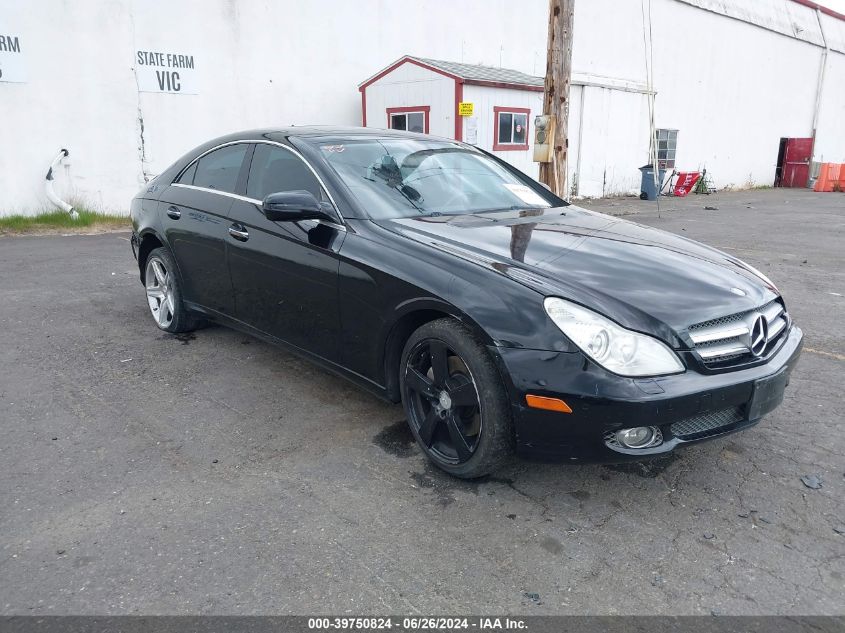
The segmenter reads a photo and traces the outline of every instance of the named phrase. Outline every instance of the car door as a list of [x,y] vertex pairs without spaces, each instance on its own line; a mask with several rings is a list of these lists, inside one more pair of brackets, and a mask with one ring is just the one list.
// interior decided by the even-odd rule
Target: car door
[[337,303],[338,253],[346,232],[339,215],[337,223],[320,221],[276,222],[267,220],[261,209],[261,202],[267,194],[285,191],[305,190],[326,201],[330,200],[318,177],[295,150],[279,144],[257,142],[249,169],[244,198],[234,201],[230,213],[227,259],[234,291],[237,318],[263,332],[331,361],[338,360],[339,312]]
[[185,301],[227,316],[234,316],[234,300],[232,284],[226,263],[226,244],[228,236],[228,216],[239,181],[246,178],[245,158],[250,145],[246,143],[236,143],[217,148],[201,156],[184,170],[173,184],[164,191],[160,199],[160,211],[166,239],[176,258],[183,282]]

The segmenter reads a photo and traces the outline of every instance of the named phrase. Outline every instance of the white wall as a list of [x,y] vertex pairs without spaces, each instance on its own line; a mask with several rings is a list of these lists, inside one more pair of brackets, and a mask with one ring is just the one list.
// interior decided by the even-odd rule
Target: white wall
[[[707,168],[717,187],[772,184],[780,137],[811,137],[818,72],[822,53],[821,34],[814,10],[788,0],[755,0],[751,2],[716,0],[651,0],[657,127],[679,129],[676,169],[683,171]],[[602,95],[594,88],[586,88],[580,193],[589,197],[639,191],[637,167],[648,161],[648,133],[642,130],[647,120],[646,97],[616,92]],[[610,78],[644,82],[646,78],[643,37],[642,3],[638,1],[594,0],[576,3],[573,68],[583,76],[601,81]],[[845,53],[845,22],[822,14],[824,30],[832,49],[829,56],[815,154],[816,160],[845,161]],[[577,137],[576,118],[570,117],[570,137]],[[747,23],[749,19],[759,20],[766,28]]]
[[[46,205],[42,183],[49,162],[62,146],[70,150],[72,166],[58,172],[56,189],[99,209],[123,212],[147,175],[155,175],[188,149],[211,137],[240,129],[310,123],[361,125],[359,82],[405,54],[512,67],[528,72],[544,72],[547,0],[527,0],[519,4],[519,30],[512,28],[513,1],[483,0],[396,2],[392,0],[325,0],[319,3],[290,0],[79,0],[0,0],[0,33],[19,36],[27,69],[28,83],[0,83],[0,214],[38,211]],[[138,93],[134,69],[136,48],[194,54],[199,95]],[[141,156],[140,117],[144,121],[143,166]]]
[[[823,106],[820,113],[819,130],[814,153],[816,162],[824,162],[845,163],[845,54],[837,54],[831,53],[828,58],[823,96]],[[845,21],[842,27],[845,32]]]
[[[293,0],[0,0],[0,35],[19,36],[27,83],[0,82],[0,214],[37,211],[44,207],[43,178],[50,160],[62,146],[71,151],[71,166],[57,171],[57,190],[99,210],[122,211],[145,180],[201,141],[238,129],[312,123],[360,125],[360,82],[405,54],[506,67],[541,76],[545,63],[548,0],[463,0],[454,3],[443,0],[326,0],[318,3]],[[789,0],[651,0],[658,126],[679,128],[678,169],[708,168],[717,186],[772,183],[779,137],[811,135],[816,83],[822,54],[821,33],[814,11]],[[592,86],[585,87],[579,191],[583,196],[635,192],[648,149],[644,96]],[[579,0],[576,5],[573,67],[577,75],[592,83],[641,84],[645,80],[641,0]],[[845,161],[845,22],[821,16],[830,47],[815,159]],[[195,55],[197,95],[138,92],[134,52],[139,48]],[[570,138],[577,139],[576,118],[570,113]],[[479,120],[482,141],[493,134],[482,129]],[[523,168],[525,159],[510,156]]]
[[430,127],[428,132],[432,135],[454,137],[454,110],[455,82],[451,78],[418,65],[406,62],[388,74],[366,87],[367,127],[388,128],[387,108],[418,106],[429,106]]
[[[488,151],[492,151],[495,131],[494,107],[528,108],[530,112],[528,117],[529,133],[532,137],[530,146],[533,146],[534,117],[542,113],[543,93],[538,92],[470,85],[464,85],[463,100],[474,104],[474,116],[477,127],[478,142],[477,146]],[[510,163],[525,173],[535,178],[538,174],[538,166],[532,159],[533,149],[521,150],[495,151],[496,155]],[[467,140],[467,119],[463,116],[463,138]]]
[[648,119],[647,100],[645,94],[595,86],[576,86],[571,91],[569,119],[570,143],[568,170],[568,187],[570,193],[583,197],[592,197],[639,192],[641,175],[637,168],[648,162],[649,130],[646,124]]
[[[584,197],[639,193],[641,176],[638,168],[649,161],[648,105],[643,36],[643,8],[651,4],[656,127],[679,129],[676,169],[683,171],[707,169],[716,187],[742,187],[772,184],[780,137],[811,137],[819,69],[823,54],[822,25],[829,49],[814,159],[845,162],[845,22],[788,0],[755,0],[751,2],[716,0],[649,0],[640,1],[594,0],[576,3],[573,84],[570,96],[568,190]],[[531,107],[532,117],[541,111],[541,94],[465,85],[464,100],[475,102],[480,147],[491,150],[493,105]],[[498,153],[533,177],[538,171],[528,151]],[[411,90],[415,86],[398,88],[402,80],[392,72],[393,90]],[[445,135],[452,137],[450,116]]]

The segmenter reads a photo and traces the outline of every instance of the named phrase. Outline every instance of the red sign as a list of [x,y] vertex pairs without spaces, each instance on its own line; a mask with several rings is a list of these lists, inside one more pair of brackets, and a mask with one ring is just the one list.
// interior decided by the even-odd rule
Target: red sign
[[674,195],[680,197],[685,197],[692,191],[701,176],[700,172],[679,172],[678,177],[673,190]]

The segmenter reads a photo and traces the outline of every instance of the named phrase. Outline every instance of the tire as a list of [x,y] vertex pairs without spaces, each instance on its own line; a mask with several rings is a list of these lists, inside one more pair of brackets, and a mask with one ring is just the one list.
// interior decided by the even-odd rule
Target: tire
[[469,328],[452,318],[444,318],[424,324],[412,334],[406,343],[401,358],[399,376],[402,401],[412,433],[425,454],[436,466],[454,476],[467,479],[485,476],[496,470],[513,452],[514,438],[509,400],[497,368],[485,346]]
[[145,264],[144,275],[144,283],[150,312],[157,326],[164,331],[172,333],[179,333],[193,331],[198,325],[198,321],[190,315],[184,306],[182,298],[181,280],[178,274],[175,260],[169,251],[163,247],[159,247],[150,252]]

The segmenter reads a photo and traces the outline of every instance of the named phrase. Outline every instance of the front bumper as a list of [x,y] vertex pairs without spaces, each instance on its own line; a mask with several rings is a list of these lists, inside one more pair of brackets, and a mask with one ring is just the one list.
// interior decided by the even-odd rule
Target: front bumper
[[[620,462],[665,454],[680,445],[706,440],[750,427],[780,404],[791,373],[799,359],[803,338],[802,330],[793,324],[785,342],[767,363],[755,367],[706,375],[690,370],[678,375],[641,379],[626,378],[611,374],[578,352],[566,353],[496,347],[492,349],[508,385],[512,405],[518,452],[523,455],[541,459],[593,462]],[[616,430],[637,426],[659,426],[663,435],[663,444],[647,449],[625,449],[606,440]],[[526,393],[562,399],[573,409],[571,415],[529,408],[525,404]]]

